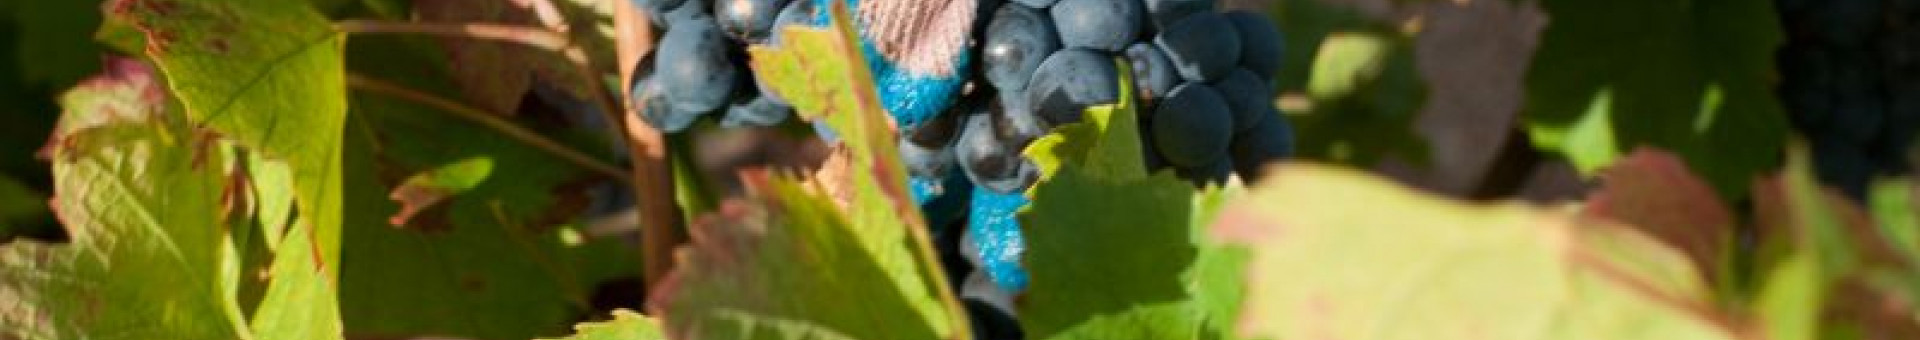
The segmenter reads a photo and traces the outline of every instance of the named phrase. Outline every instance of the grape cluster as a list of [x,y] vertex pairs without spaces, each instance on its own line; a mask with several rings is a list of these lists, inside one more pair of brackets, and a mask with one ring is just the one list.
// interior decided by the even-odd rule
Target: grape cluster
[[[875,77],[878,96],[900,130],[899,143],[914,198],[926,213],[950,276],[966,279],[960,290],[982,338],[1021,338],[1009,306],[1027,282],[1020,264],[1024,246],[1015,213],[1030,202],[1024,193],[1039,179],[1039,168],[1022,153],[1029,144],[1058,126],[1079,122],[1088,107],[1118,103],[1125,92],[1135,94],[1145,166],[1155,172],[1167,170],[1198,185],[1221,184],[1235,173],[1254,180],[1260,166],[1292,154],[1292,126],[1273,105],[1283,45],[1279,27],[1259,13],[1217,10],[1216,0],[971,0],[975,8],[966,45],[952,47],[954,61],[932,69],[881,53],[873,37],[891,34],[871,31],[876,13],[857,13],[863,55]],[[778,97],[756,85],[744,61],[743,44],[779,43],[775,26],[825,23],[824,8],[833,1],[845,1],[856,11],[888,6],[860,6],[862,0],[681,0],[632,0],[666,31],[632,93],[647,121],[675,133],[710,113],[721,112],[723,124],[777,124],[793,113]],[[1120,87],[1123,69],[1134,86],[1124,92]]]
[[1139,116],[1149,169],[1169,169],[1196,183],[1222,183],[1236,171],[1247,177],[1257,176],[1258,166],[1291,153],[1291,127],[1272,104],[1282,45],[1279,28],[1262,14],[1242,11],[1217,12],[1213,0],[1014,0],[1003,3],[985,3],[974,44],[981,61],[971,92],[947,114],[902,135],[907,157],[917,176],[939,178],[955,165],[971,182],[993,193],[1012,194],[1028,188],[1038,175],[1034,165],[1019,154],[1025,146],[1054,127],[1079,122],[1087,107],[1116,103],[1121,95],[1119,62],[1127,63],[1142,109]]
[[778,38],[774,27],[809,22],[813,19],[813,2],[807,0],[632,0],[635,5],[646,12],[657,31],[664,32],[658,39],[654,53],[642,62],[641,69],[631,87],[633,102],[644,106],[636,110],[649,124],[668,132],[683,132],[703,117],[714,116],[723,127],[772,126],[786,122],[793,114],[792,108],[782,99],[762,87],[747,65],[746,47],[753,44],[763,44]]
[[1920,125],[1920,0],[1775,0],[1789,39],[1778,52],[1778,67],[1783,81],[1778,89],[1794,126],[1809,139],[1820,179],[1859,199],[1874,175],[1910,172],[1907,155]]
[[[1283,47],[1279,28],[1264,15],[1242,11],[1220,11],[1213,0],[1012,0],[983,2],[971,45],[978,62],[958,103],[918,125],[904,126],[900,144],[918,196],[929,203],[954,196],[965,197],[964,231],[959,252],[977,269],[962,290],[977,321],[1004,319],[983,306],[1003,306],[1027,284],[1020,262],[1024,246],[1015,212],[1030,202],[1024,193],[1040,177],[1037,166],[1021,153],[1030,143],[1057,127],[1079,122],[1088,107],[1118,103],[1124,93],[1132,92],[1139,104],[1138,118],[1146,168],[1155,171],[1167,170],[1198,185],[1222,184],[1236,173],[1253,180],[1262,165],[1292,154],[1292,128],[1273,103]],[[990,322],[976,325],[987,338],[1017,337],[1018,328]],[[1133,88],[1121,91],[1121,74],[1132,79]]]

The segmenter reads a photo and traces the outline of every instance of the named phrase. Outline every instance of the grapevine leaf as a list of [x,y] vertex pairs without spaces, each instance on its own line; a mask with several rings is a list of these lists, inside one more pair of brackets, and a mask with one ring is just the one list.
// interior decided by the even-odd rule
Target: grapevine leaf
[[[914,308],[912,314],[933,327],[933,334],[943,337],[966,335],[966,325],[953,294],[945,289],[944,273],[937,266],[925,220],[908,190],[906,169],[899,157],[893,121],[878,98],[873,75],[866,65],[846,2],[831,1],[831,17],[826,27],[791,26],[782,28],[782,47],[754,46],[749,49],[751,67],[763,84],[789,101],[801,116],[826,123],[840,138],[848,154],[849,186],[827,191],[847,191],[845,213],[864,252],[880,263],[893,290],[906,295]],[[675,323],[669,315],[670,331]]]
[[298,218],[294,232],[307,234],[289,239],[311,244],[297,256],[277,256],[273,263],[275,278],[253,321],[253,326],[274,338],[324,339],[341,337],[334,288],[338,273],[342,217],[341,144],[347,110],[342,35],[331,29],[328,20],[305,4],[236,0],[117,0],[107,5],[110,20],[129,22],[146,34],[146,53],[167,76],[169,86],[191,119],[273,159],[286,162],[292,171]]
[[[1189,184],[1168,173],[1125,181],[1108,181],[1086,171],[1068,170],[1035,187],[1033,204],[1022,218],[1027,246],[1025,261],[1033,281],[1021,308],[1022,324],[1034,339],[1154,339],[1189,338],[1198,333],[1209,339],[1224,337],[1224,328],[1212,320],[1227,319],[1231,304],[1239,289],[1232,251],[1194,237],[1198,226],[1203,226],[1224,195],[1219,189],[1196,193]],[[1110,212],[1090,215],[1087,211]]]
[[[563,62],[542,51],[504,42],[481,40],[464,37],[446,37],[439,40],[447,53],[449,74],[465,95],[466,99],[479,107],[498,113],[512,113],[519,108],[523,95],[530,89],[536,70],[565,70]],[[531,2],[496,1],[425,0],[412,2],[414,15],[424,22],[453,23],[483,22],[518,25],[538,25],[534,15],[527,7]]]
[[389,223],[396,226],[404,226],[413,218],[425,210],[434,207],[456,195],[466,192],[481,184],[493,173],[494,163],[491,158],[475,157],[456,161],[412,176],[404,180],[389,194],[389,198],[399,203],[399,212],[389,219]]
[[1333,32],[1318,40],[1318,48],[1312,57],[1309,78],[1304,89],[1312,107],[1287,113],[1299,132],[1299,151],[1303,157],[1359,165],[1372,165],[1391,158],[1424,163],[1429,155],[1424,139],[1413,131],[1426,90],[1415,65],[1411,39],[1405,35],[1376,28],[1372,30]]
[[613,312],[614,319],[602,322],[583,323],[575,326],[577,333],[571,336],[553,340],[661,340],[666,339],[659,329],[658,320],[626,310],[617,310]]
[[1640,145],[1653,145],[1676,152],[1725,198],[1743,197],[1749,178],[1777,166],[1786,131],[1785,115],[1772,94],[1772,51],[1783,38],[1769,3],[1719,0],[1681,3],[1657,0],[1597,2],[1574,0],[1548,0],[1542,6],[1552,17],[1528,71],[1525,123],[1535,145],[1566,155],[1581,172],[1591,174]]
[[[344,163],[348,218],[345,228],[345,259],[339,299],[348,334],[353,337],[386,338],[449,336],[482,339],[517,339],[559,335],[586,305],[594,285],[612,277],[638,275],[638,260],[614,244],[619,240],[568,241],[577,228],[567,223],[585,207],[582,186],[569,185],[582,178],[583,171],[548,154],[475,124],[415,103],[368,93],[356,93]],[[388,223],[404,207],[387,196],[414,184],[429,186],[446,194],[438,203],[397,227]],[[388,54],[388,62],[413,63],[402,54]],[[446,141],[462,141],[457,148],[447,147]]]
[[[1775,237],[1763,240],[1762,249],[1780,250],[1784,259],[1765,267],[1769,276],[1757,295],[1755,305],[1771,336],[1780,339],[1805,339],[1834,338],[1838,333],[1863,338],[1908,338],[1920,333],[1920,322],[1916,322],[1911,308],[1894,306],[1912,306],[1920,285],[1920,269],[1903,239],[1908,232],[1889,228],[1900,224],[1898,216],[1875,216],[1837,192],[1820,186],[1814,176],[1810,158],[1804,148],[1794,146],[1790,150],[1786,170],[1778,176],[1758,180],[1753,188],[1755,210],[1761,225],[1760,235]],[[1890,194],[1899,195],[1897,188]]]
[[1585,213],[1624,222],[1682,251],[1702,270],[1703,277],[1712,279],[1719,274],[1732,239],[1734,224],[1733,215],[1707,184],[1692,173],[1681,159],[1671,153],[1647,148],[1636,151],[1601,173],[1602,186],[1588,201]]
[[1473,339],[1601,338],[1666,339],[1731,339],[1745,332],[1712,307],[1707,287],[1680,253],[1626,227],[1584,219],[1569,211],[1540,209],[1519,204],[1468,205],[1420,194],[1382,179],[1350,170],[1310,165],[1284,165],[1244,200],[1226,209],[1211,234],[1222,241],[1248,245],[1253,257],[1246,284],[1251,287],[1238,321],[1239,335],[1256,338]]
[[227,260],[225,227],[230,216],[225,155],[212,149],[212,136],[192,128],[172,111],[150,68],[136,63],[116,61],[105,75],[89,79],[61,98],[67,110],[48,149],[55,176],[54,206],[72,241],[66,245],[21,241],[0,248],[0,338],[43,339],[159,339],[163,338],[240,339],[247,329],[237,303],[229,296],[220,263]]
[[1872,214],[1879,223],[1879,230],[1890,244],[1912,261],[1920,262],[1920,183],[1911,178],[1903,178],[1894,180],[1888,180],[1875,184],[1872,189],[1870,199]]
[[1220,189],[1198,192],[1168,171],[1148,177],[1142,157],[1141,140],[1127,78],[1123,77],[1121,102],[1087,109],[1082,123],[1066,125],[1035,141],[1025,153],[1041,167],[1044,179],[1032,189],[1033,203],[1021,217],[1027,246],[1024,259],[1033,281],[1021,307],[1021,323],[1034,339],[1155,339],[1192,338],[1196,333],[1207,339],[1222,338],[1225,328],[1214,320],[1227,319],[1238,293],[1238,264],[1228,249],[1197,241],[1199,226],[1205,226],[1226,196]]
[[[684,339],[955,339],[957,335],[947,315],[934,314],[925,306],[940,304],[925,293],[905,290],[896,274],[889,271],[883,257],[906,257],[905,248],[895,248],[889,253],[874,253],[861,241],[863,229],[844,216],[831,199],[812,192],[793,180],[752,173],[743,175],[750,187],[749,200],[727,201],[690,228],[692,244],[678,252],[679,264],[652,294],[653,315],[662,315],[669,338]],[[902,228],[898,222],[885,227]]]

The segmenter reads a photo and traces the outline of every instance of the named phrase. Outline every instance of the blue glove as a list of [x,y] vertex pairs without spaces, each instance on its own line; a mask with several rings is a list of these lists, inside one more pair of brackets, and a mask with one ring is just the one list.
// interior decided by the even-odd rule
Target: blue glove
[[1030,202],[1023,193],[1003,194],[981,189],[973,191],[967,234],[970,245],[978,253],[969,255],[976,257],[976,265],[1002,290],[1016,294],[1023,291],[1027,284],[1028,276],[1021,264],[1025,246],[1020,226],[1014,214]]
[[[911,177],[908,182],[916,203],[920,204],[931,226],[942,226],[964,215],[969,219],[967,234],[978,265],[994,284],[1007,291],[1017,293],[1024,290],[1027,283],[1027,274],[1020,264],[1025,247],[1015,213],[1029,202],[1022,194],[1000,194],[977,188],[957,171],[942,178]],[[946,72],[917,72],[884,55],[870,37],[877,36],[860,20],[852,20],[860,25],[861,48],[875,80],[879,98],[897,125],[903,130],[918,126],[940,114],[959,114],[947,112],[961,96],[960,91],[966,80],[972,57],[963,43],[951,47],[959,49]],[[844,1],[850,9],[860,9],[859,0],[812,0],[817,9],[827,9],[831,1]],[[826,10],[817,10],[815,25],[824,25],[828,19]]]
[[[876,35],[869,32],[862,21],[857,19],[852,21],[861,26],[859,35],[862,49],[875,80],[880,99],[897,124],[903,128],[913,127],[941,113],[954,104],[963,85],[972,57],[964,44],[952,46],[961,50],[954,54],[956,59],[950,63],[951,69],[937,74],[915,72],[884,56],[870,37]],[[832,0],[815,0],[816,12],[815,25],[825,25],[828,19],[828,9]],[[845,2],[849,9],[860,9],[859,0],[839,0]]]

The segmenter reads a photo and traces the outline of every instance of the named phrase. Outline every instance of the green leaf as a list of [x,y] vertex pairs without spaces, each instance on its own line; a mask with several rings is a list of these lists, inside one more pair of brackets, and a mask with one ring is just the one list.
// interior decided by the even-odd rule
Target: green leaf
[[1735,232],[1735,216],[1704,181],[1693,174],[1679,157],[1662,150],[1647,148],[1638,150],[1601,172],[1602,184],[1588,199],[1583,213],[1622,222],[1682,251],[1702,270],[1701,277],[1723,282]]
[[963,334],[955,324],[940,324],[954,318],[925,309],[930,305],[940,306],[928,293],[904,291],[896,274],[888,271],[883,258],[908,256],[901,247],[887,253],[872,253],[862,242],[863,227],[854,225],[830,199],[810,192],[798,182],[763,175],[749,177],[752,200],[724,202],[716,211],[691,228],[693,243],[679,252],[679,262],[670,276],[655,290],[652,305],[659,309],[671,339],[785,339],[808,338],[855,339],[956,339]]
[[564,338],[558,338],[553,340],[650,340],[665,339],[660,330],[656,320],[627,310],[617,310],[613,312],[614,320],[602,322],[583,323],[576,326],[577,334]]
[[289,234],[305,234],[286,244],[312,243],[310,248],[295,252],[309,255],[275,257],[273,268],[275,279],[252,322],[272,338],[324,339],[341,337],[336,303],[331,298],[338,275],[342,216],[341,146],[347,108],[342,35],[332,29],[328,20],[302,2],[296,3],[237,0],[118,0],[108,4],[110,19],[132,23],[149,37],[145,51],[167,76],[168,83],[190,119],[259,152],[269,158],[286,162],[292,171],[298,218]]
[[1528,96],[1523,120],[1536,146],[1566,155],[1581,172],[1591,174],[1638,146],[1651,145],[1677,152],[1725,198],[1744,197],[1749,178],[1778,166],[1787,128],[1784,114],[1773,94],[1773,51],[1783,38],[1770,3],[1733,0],[1678,2],[1658,0],[1599,1],[1549,0],[1541,4],[1553,18],[1544,33],[1527,76]]
[[93,78],[63,96],[62,103],[68,110],[50,146],[55,178],[55,207],[72,240],[67,245],[24,241],[0,247],[0,335],[28,339],[242,339],[248,328],[229,291],[220,266],[229,255],[225,228],[231,215],[225,197],[229,182],[225,154],[213,149],[214,141],[172,113],[149,68],[136,64],[116,64],[107,75]]
[[1412,130],[1425,96],[1425,86],[1415,66],[1411,38],[1399,33],[1376,28],[1370,31],[1335,31],[1322,39],[1312,60],[1310,77],[1305,89],[1313,104],[1310,108],[1289,113],[1288,118],[1298,126],[1300,151],[1302,157],[1369,166],[1391,157],[1424,163],[1429,151],[1424,139]]
[[1920,261],[1920,196],[1920,185],[1911,178],[1884,180],[1873,185],[1870,195],[1870,206],[1872,214],[1879,223],[1879,231],[1892,246],[1912,261]]
[[1247,245],[1254,253],[1246,284],[1250,287],[1237,327],[1242,337],[1280,339],[1323,338],[1366,339],[1732,339],[1738,334],[1730,318],[1716,312],[1708,289],[1682,254],[1626,227],[1599,223],[1568,211],[1536,208],[1520,204],[1466,204],[1424,195],[1381,178],[1351,170],[1305,165],[1282,166],[1245,200],[1226,209],[1211,232],[1218,240]]
[[[754,46],[749,51],[754,72],[768,88],[790,101],[801,116],[823,122],[839,134],[850,159],[851,178],[844,212],[859,245],[886,271],[885,280],[913,306],[913,312],[905,315],[917,316],[938,338],[971,337],[956,298],[945,287],[946,280],[932,249],[925,220],[908,191],[906,170],[898,155],[897,137],[890,118],[878,98],[873,75],[869,72],[845,3],[833,2],[830,24],[823,28],[800,26],[783,27],[782,47]],[[676,323],[669,314],[670,329]]]
[[1042,168],[1043,180],[1031,190],[1033,203],[1021,217],[1027,245],[1025,260],[1033,282],[1023,299],[1020,316],[1028,336],[1037,339],[1131,339],[1222,338],[1225,325],[1212,321],[1229,318],[1233,303],[1237,303],[1239,266],[1229,251],[1197,241],[1199,227],[1207,224],[1226,196],[1219,189],[1200,193],[1168,171],[1149,177],[1145,168],[1129,80],[1122,78],[1120,103],[1089,108],[1082,123],[1066,125],[1035,141],[1025,152]]
[[[486,128],[423,105],[367,93],[357,93],[344,164],[348,217],[345,231],[340,301],[347,334],[354,337],[399,338],[426,336],[449,336],[480,339],[516,339],[560,335],[588,306],[587,300],[596,284],[617,276],[638,276],[638,258],[614,238],[579,241],[575,222],[584,204],[585,172],[569,163]],[[439,201],[398,225],[389,224],[402,207],[390,195],[412,185],[425,185],[444,190]],[[447,141],[461,141],[457,147],[448,147]]]

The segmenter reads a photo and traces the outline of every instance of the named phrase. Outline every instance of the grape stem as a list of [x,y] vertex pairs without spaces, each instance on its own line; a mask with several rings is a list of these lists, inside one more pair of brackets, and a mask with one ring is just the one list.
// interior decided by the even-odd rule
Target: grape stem
[[504,115],[491,112],[456,101],[423,92],[385,81],[350,72],[347,77],[349,87],[360,90],[415,102],[434,107],[458,117],[477,123],[589,170],[606,175],[623,183],[630,184],[634,182],[622,168],[600,160],[499,117]]

